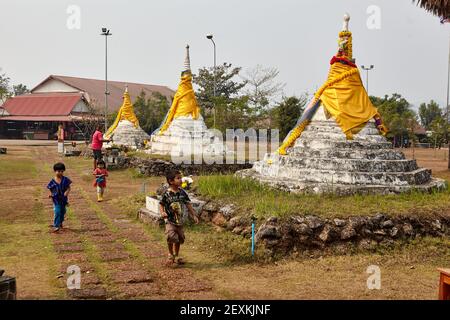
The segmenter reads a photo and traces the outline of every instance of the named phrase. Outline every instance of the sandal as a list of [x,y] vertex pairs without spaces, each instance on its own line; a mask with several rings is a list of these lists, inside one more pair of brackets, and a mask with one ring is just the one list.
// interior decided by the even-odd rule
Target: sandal
[[184,262],[183,258],[179,257],[177,258],[176,258],[175,262],[177,263],[175,264],[181,265],[185,264],[185,260]]
[[173,264],[174,262],[175,264],[175,256],[174,256],[170,254],[169,254],[167,258],[166,264],[169,265]]

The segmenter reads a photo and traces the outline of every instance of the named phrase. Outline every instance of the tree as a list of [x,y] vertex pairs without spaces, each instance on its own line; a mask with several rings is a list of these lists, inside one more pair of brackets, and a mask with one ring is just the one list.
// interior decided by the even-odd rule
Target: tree
[[137,117],[139,121],[140,127],[145,131],[150,134],[159,127],[168,111],[170,107],[167,97],[158,92],[153,92],[149,98],[147,98],[145,93],[143,90],[140,95],[136,99],[133,105]]
[[11,94],[10,91],[10,78],[5,75],[0,73],[0,102],[3,103],[9,98]]
[[[146,97],[146,93],[142,90],[139,96],[138,95],[133,105],[135,114],[139,121],[139,126],[145,131],[150,134],[159,128],[167,113],[170,107],[167,97],[158,92],[153,92],[149,98]],[[111,124],[117,119],[118,111],[108,114],[108,123]]]
[[280,72],[275,68],[265,68],[260,65],[258,65],[251,69],[247,70],[246,75],[241,77],[247,82],[245,93],[249,98],[251,105],[257,114],[263,112],[270,104],[272,98],[282,91],[284,84],[274,81]]
[[[218,96],[213,100],[215,104],[216,112],[216,129],[224,133],[228,129],[232,129],[241,128],[245,130],[249,128],[254,126],[254,122],[255,120],[248,105],[248,97],[244,96],[228,99],[222,96]],[[206,125],[211,128],[213,124],[213,120],[212,117],[206,117],[205,120]]]
[[286,137],[290,130],[294,128],[297,122],[304,110],[305,106],[307,102],[307,95],[305,94],[299,97],[294,96],[288,97],[283,97],[282,101],[278,105],[274,107],[271,113],[277,128],[278,128],[279,132],[280,139],[282,140]]
[[446,120],[442,117],[438,117],[431,122],[430,128],[432,131],[432,135],[431,137],[434,143],[434,148],[438,147],[440,149],[443,142],[448,139],[449,126]]
[[409,129],[413,120],[416,121],[416,115],[408,101],[399,94],[395,93],[389,97],[386,94],[384,98],[371,96],[370,98],[372,102],[378,109],[385,123],[389,130],[387,137],[393,141],[394,146],[399,146],[403,147],[405,144],[405,138],[410,137],[410,131]]
[[25,86],[27,85],[19,84],[13,86],[13,92],[14,96],[19,96],[30,92],[30,90]]
[[10,85],[10,78],[8,77],[4,74],[0,74],[0,102],[3,103],[9,98],[12,96],[18,96],[30,92],[26,86],[22,84],[14,85],[11,89]]
[[87,108],[87,112],[80,113],[81,121],[74,121],[73,124],[81,131],[86,142],[90,141],[93,133],[94,133],[97,126],[100,125],[103,127],[104,123],[104,114],[94,107],[94,104],[86,104]]
[[422,126],[429,130],[431,129],[431,123],[438,118],[442,118],[443,114],[442,111],[439,106],[435,101],[431,100],[429,104],[422,103],[419,108],[419,115]]
[[[240,67],[232,67],[232,64],[225,63],[216,67],[216,97],[223,97],[226,99],[228,104],[231,100],[239,95],[240,91],[246,84],[246,82],[238,82],[233,79],[238,76],[241,69]],[[196,95],[198,102],[203,110],[211,110],[214,106],[213,100],[214,98],[214,68],[212,67],[208,68],[204,67],[199,70],[198,75],[193,75],[193,83],[197,85],[198,89]]]
[[[196,93],[197,100],[200,106],[202,115],[208,127],[212,127],[214,123],[214,115],[213,110],[215,110],[216,129],[222,130],[235,127],[235,123],[232,123],[230,119],[244,119],[248,120],[249,116],[249,111],[247,107],[248,99],[240,95],[241,89],[246,85],[246,81],[240,82],[235,80],[241,70],[241,67],[233,67],[232,64],[226,63],[216,67],[216,96],[214,96],[214,68],[200,68],[198,75],[193,75],[193,82],[197,85],[198,89]],[[250,123],[246,122],[247,126]]]

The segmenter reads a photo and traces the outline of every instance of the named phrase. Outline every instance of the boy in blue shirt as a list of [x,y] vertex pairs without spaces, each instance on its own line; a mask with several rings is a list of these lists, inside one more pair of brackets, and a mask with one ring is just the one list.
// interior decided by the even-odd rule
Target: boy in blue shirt
[[47,188],[49,191],[49,198],[52,198],[54,207],[54,221],[53,225],[54,229],[53,232],[58,232],[63,226],[64,217],[66,212],[66,208],[68,205],[68,196],[71,189],[71,185],[72,181],[68,177],[64,176],[64,172],[66,169],[64,163],[56,163],[53,167],[55,173],[55,177],[51,180],[47,186]]

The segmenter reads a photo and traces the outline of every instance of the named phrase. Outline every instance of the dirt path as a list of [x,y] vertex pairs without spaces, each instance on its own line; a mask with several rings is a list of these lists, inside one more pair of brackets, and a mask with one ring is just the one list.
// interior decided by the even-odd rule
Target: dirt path
[[[75,298],[90,299],[94,298],[131,299],[214,299],[221,298],[213,293],[211,285],[195,278],[188,267],[169,267],[165,266],[166,251],[157,240],[153,239],[146,231],[143,225],[129,218],[126,213],[122,213],[112,205],[107,202],[97,203],[95,189],[88,183],[84,183],[80,171],[68,169],[67,175],[75,182],[70,197],[70,205],[67,218],[63,231],[59,233],[50,233],[55,251],[60,262],[59,273],[64,276],[60,279],[60,287],[66,286],[67,268],[73,265],[80,267],[82,273],[80,290],[67,290],[68,297]],[[53,155],[49,152],[35,152],[36,160],[40,169],[38,178],[40,183],[52,176],[51,164],[59,160],[57,155]],[[52,207],[44,193],[39,200],[45,204],[45,211],[51,211]]]

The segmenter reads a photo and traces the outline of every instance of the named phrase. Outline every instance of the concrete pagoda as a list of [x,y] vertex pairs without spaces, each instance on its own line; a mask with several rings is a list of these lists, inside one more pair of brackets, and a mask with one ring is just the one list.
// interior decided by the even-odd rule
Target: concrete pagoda
[[192,76],[190,64],[189,45],[187,45],[183,70],[181,74],[181,80],[171,106],[166,117],[159,128],[152,133],[151,138],[151,144],[149,153],[164,155],[181,156],[198,155],[215,157],[224,154],[224,145],[221,139],[217,139],[213,132],[207,128],[200,111],[192,86]]
[[306,108],[296,126],[288,135],[276,153],[266,155],[264,159],[255,163],[252,168],[237,172],[237,176],[254,179],[260,182],[285,191],[302,193],[365,194],[386,194],[406,192],[415,189],[425,191],[445,188],[444,180],[431,177],[431,170],[418,167],[415,160],[407,160],[402,152],[394,150],[391,143],[384,137],[387,131],[376,108],[372,105],[363,86],[355,61],[352,57],[352,34],[347,30],[350,17],[346,14],[344,18],[344,27],[339,36],[339,50],[337,55],[333,57],[327,82],[320,88]]
[[112,138],[113,144],[138,148],[144,144],[144,142],[150,140],[150,136],[139,126],[139,121],[135,114],[128,91],[128,87],[126,87],[123,97],[123,103],[113,124],[107,131],[104,136],[106,140]]

